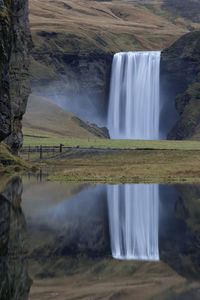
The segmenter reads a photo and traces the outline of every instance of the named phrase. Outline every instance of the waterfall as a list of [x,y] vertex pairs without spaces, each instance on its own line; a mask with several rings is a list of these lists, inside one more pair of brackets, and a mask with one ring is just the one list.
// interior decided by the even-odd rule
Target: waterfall
[[108,113],[108,126],[111,138],[116,139],[141,139],[152,140],[159,139],[159,135],[160,95],[160,51],[153,51],[149,52],[123,52],[115,54],[113,59],[111,80],[110,95]]
[[158,237],[159,199],[158,184],[137,184],[133,185],[127,184],[125,185],[120,185],[108,186],[107,191],[110,235],[112,255],[114,258],[126,260],[140,260],[159,261]]

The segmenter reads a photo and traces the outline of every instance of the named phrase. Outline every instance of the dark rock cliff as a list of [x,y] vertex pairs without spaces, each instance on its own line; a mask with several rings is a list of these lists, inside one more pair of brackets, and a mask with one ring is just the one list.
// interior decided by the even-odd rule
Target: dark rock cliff
[[[98,125],[105,125],[105,121],[107,112],[110,76],[113,54],[110,52],[104,52],[101,48],[87,49],[87,43],[82,50],[77,42],[76,48],[76,38],[72,35],[68,36],[62,33],[50,32],[43,31],[33,35],[34,45],[31,60],[31,74],[32,90],[34,94],[48,98],[75,114],[80,118],[91,123],[98,123]],[[72,43],[73,48],[69,48]]]
[[[200,32],[193,32],[183,36],[170,47],[162,52],[161,69],[161,88],[164,94],[164,107],[171,106],[175,99],[175,104],[178,115],[176,121],[176,116],[172,117],[174,123],[171,130],[168,134],[168,139],[175,139],[179,140],[186,139],[199,139],[200,113]],[[163,116],[166,115],[165,109],[164,110]],[[167,117],[169,120],[169,113]]]
[[28,97],[30,92],[29,73],[29,51],[31,44],[28,16],[28,0],[2,0],[0,3],[0,21],[2,29],[0,35],[0,49],[1,53],[0,60],[0,126],[0,141],[3,140],[7,137],[7,142],[15,153],[21,147],[23,138],[21,130],[21,120],[26,108]]
[[2,140],[10,134],[11,128],[11,108],[10,103],[9,80],[9,69],[8,67],[10,58],[11,50],[11,30],[10,17],[8,11],[8,5],[5,5],[4,2],[0,2],[0,22],[1,26],[0,37],[0,54],[1,52],[0,59],[0,101],[0,140]]

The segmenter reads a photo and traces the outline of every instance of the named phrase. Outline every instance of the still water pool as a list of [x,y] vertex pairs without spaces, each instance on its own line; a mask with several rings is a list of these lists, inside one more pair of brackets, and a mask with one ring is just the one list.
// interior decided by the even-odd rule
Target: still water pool
[[167,185],[149,184],[115,185],[96,185],[46,182],[44,177],[29,176],[17,177],[2,185],[0,196],[0,271],[0,299],[4,300],[43,299],[129,299],[173,299],[200,299],[200,185]]

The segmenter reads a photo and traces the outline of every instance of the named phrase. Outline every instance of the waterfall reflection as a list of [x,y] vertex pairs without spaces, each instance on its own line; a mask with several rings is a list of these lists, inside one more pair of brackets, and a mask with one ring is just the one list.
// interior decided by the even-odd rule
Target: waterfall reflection
[[124,185],[108,186],[107,190],[108,196],[109,223],[112,254],[114,258],[126,260],[141,260],[158,261],[159,259],[158,237],[159,201],[159,188],[157,184],[141,184],[133,185],[128,184]]

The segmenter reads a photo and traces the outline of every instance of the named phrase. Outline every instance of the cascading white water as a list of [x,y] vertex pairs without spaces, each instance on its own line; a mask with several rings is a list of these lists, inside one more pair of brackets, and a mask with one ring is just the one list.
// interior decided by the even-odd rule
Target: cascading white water
[[[122,139],[145,139],[154,140],[159,139],[160,93],[160,51],[154,52],[135,52],[119,53],[115,54],[113,61],[108,116],[108,126],[111,138]],[[158,185],[148,185],[140,184],[138,185],[108,186],[108,201],[110,230],[112,254],[114,258],[123,259],[154,260],[159,260],[158,239],[158,216],[159,194]]]
[[114,258],[126,260],[140,260],[159,261],[158,235],[159,201],[158,185],[154,184],[139,184],[133,185],[127,184],[125,185],[120,185],[108,186],[107,191],[109,218],[109,223],[111,243],[112,255]]
[[160,92],[160,59],[161,51],[151,51],[149,52],[123,52],[115,54],[113,60],[111,80],[110,94],[108,114],[108,126],[111,138],[114,139],[141,139],[154,140],[159,139]]

